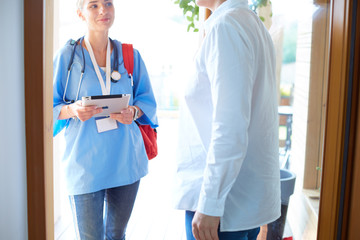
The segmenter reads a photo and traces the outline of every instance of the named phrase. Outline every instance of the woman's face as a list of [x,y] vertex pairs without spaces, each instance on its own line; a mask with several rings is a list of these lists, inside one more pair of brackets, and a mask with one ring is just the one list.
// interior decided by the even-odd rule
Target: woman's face
[[78,9],[78,14],[81,19],[86,22],[90,31],[107,31],[112,25],[114,21],[115,12],[112,0],[84,0],[83,3],[82,9]]

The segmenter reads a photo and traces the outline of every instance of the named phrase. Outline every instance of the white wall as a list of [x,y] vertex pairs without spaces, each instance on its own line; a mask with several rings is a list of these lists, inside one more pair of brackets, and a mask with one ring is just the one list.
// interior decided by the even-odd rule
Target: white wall
[[14,0],[10,1],[2,1],[0,12],[0,101],[1,105],[0,110],[0,239],[27,240],[27,209],[26,176],[25,134],[25,118],[24,95],[24,47],[23,0]]

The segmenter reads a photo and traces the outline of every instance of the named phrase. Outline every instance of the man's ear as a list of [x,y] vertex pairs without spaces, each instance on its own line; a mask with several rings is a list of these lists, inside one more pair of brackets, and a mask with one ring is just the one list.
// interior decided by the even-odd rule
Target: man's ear
[[77,14],[81,20],[85,21],[85,17],[83,15],[81,10],[79,9],[77,9]]

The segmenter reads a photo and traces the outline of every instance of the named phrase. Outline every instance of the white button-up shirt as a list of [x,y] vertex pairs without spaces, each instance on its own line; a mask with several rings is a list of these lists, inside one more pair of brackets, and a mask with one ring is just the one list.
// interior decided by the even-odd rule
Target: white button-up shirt
[[196,211],[213,216],[221,216],[220,227],[222,231],[237,231],[251,229],[276,220],[280,215],[280,176],[278,152],[278,112],[275,70],[275,53],[271,38],[260,19],[248,9],[247,0],[228,0],[217,8],[205,23],[206,36],[195,59],[196,72],[195,77],[188,85],[185,92],[185,101],[181,111],[175,192],[175,208]]

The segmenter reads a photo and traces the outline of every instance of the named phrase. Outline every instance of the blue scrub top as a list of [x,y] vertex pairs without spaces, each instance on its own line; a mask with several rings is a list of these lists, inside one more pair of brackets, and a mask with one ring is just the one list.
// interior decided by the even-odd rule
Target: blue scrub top
[[[66,184],[69,195],[76,195],[94,192],[104,189],[126,185],[136,182],[148,173],[148,160],[139,128],[134,121],[130,126],[117,122],[117,129],[101,133],[97,132],[95,117],[83,122],[76,119],[57,120],[61,109],[64,104],[63,97],[68,73],[67,69],[73,50],[70,39],[67,44],[59,50],[54,59],[53,66],[54,73],[53,80],[53,133],[55,137],[65,127],[65,137],[66,145],[62,163],[65,174]],[[156,103],[147,71],[144,63],[138,51],[134,48],[134,86],[132,86],[123,62],[121,42],[115,40],[114,42],[118,50],[119,71],[122,78],[116,83],[111,82],[111,94],[131,94],[129,105],[136,105],[144,112],[143,116],[136,121],[140,124],[149,124],[154,128],[158,127],[158,122],[156,114]],[[81,84],[78,100],[85,96],[102,95],[101,88],[88,52],[84,48],[85,70]],[[66,100],[75,100],[78,88],[83,60],[81,46],[77,45],[66,92]],[[103,79],[106,79],[104,70],[100,69]],[[111,55],[111,62],[114,62],[114,50]]]

